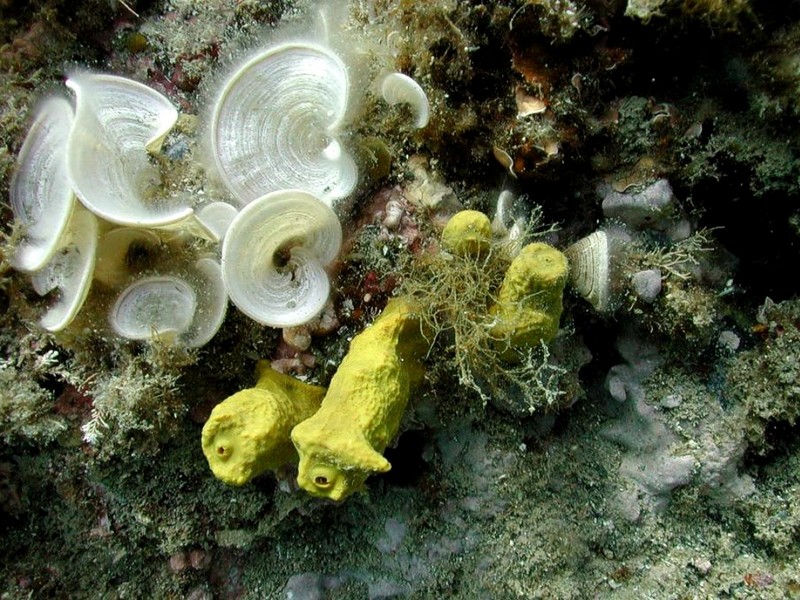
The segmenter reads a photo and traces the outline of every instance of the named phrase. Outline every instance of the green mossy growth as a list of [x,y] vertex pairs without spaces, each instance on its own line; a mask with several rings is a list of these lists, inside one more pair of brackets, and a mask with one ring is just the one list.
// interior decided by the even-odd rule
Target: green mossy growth
[[735,29],[741,20],[746,16],[752,17],[752,12],[749,0],[683,0],[682,7],[684,14],[694,17],[704,19],[714,24],[720,24],[729,28]]
[[765,338],[763,344],[738,355],[729,369],[729,385],[733,399],[745,406],[748,416],[749,425],[745,429],[752,448],[759,453],[765,453],[771,449],[770,439],[764,435],[768,427],[780,423],[785,423],[794,426],[800,417],[800,301],[793,300],[775,304],[768,300],[762,308],[757,329]]

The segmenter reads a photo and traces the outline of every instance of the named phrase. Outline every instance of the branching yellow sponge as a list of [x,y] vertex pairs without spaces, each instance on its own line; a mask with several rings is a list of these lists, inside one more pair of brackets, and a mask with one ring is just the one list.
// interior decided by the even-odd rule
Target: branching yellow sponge
[[428,343],[422,334],[417,308],[411,299],[397,298],[390,301],[379,318],[351,341],[349,350],[331,381],[326,395],[318,412],[295,427],[290,434],[300,457],[297,483],[310,494],[338,501],[361,489],[369,474],[387,471],[392,467],[382,453],[396,435],[412,389],[424,374],[421,361],[428,349]]
[[549,342],[556,336],[563,307],[562,298],[568,272],[568,263],[564,254],[550,245],[543,243],[533,243],[524,247],[514,259],[507,270],[495,304],[490,309],[490,313],[496,320],[491,332],[505,360],[513,361],[519,351],[536,346],[541,342]]
[[291,429],[298,423],[312,415],[319,407],[325,392],[325,388],[307,384],[273,370],[268,361],[259,361],[257,368],[258,383],[254,387],[243,390],[229,397],[214,408],[202,431],[202,448],[211,469],[216,477],[226,483],[234,485],[242,485],[268,470],[274,470],[286,464],[297,462],[297,455],[290,438]]

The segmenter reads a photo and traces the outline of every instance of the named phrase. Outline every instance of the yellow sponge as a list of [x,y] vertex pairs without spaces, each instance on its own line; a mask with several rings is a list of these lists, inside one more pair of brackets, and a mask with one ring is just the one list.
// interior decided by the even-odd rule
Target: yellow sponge
[[514,259],[507,270],[495,304],[490,309],[490,314],[495,317],[495,324],[490,331],[505,360],[513,360],[519,350],[534,347],[543,341],[548,343],[556,336],[563,307],[562,298],[568,272],[568,263],[564,254],[546,243],[533,243],[524,247]]
[[473,210],[463,210],[452,216],[447,223],[442,231],[441,240],[442,247],[452,254],[465,257],[483,255],[489,250],[492,236],[492,230],[490,220],[484,213]]
[[233,485],[242,485],[268,470],[274,470],[288,463],[297,462],[297,455],[290,439],[290,431],[296,424],[312,415],[319,407],[325,392],[325,388],[307,384],[273,370],[267,361],[259,361],[257,368],[258,381],[255,387],[243,390],[229,397],[214,408],[202,431],[202,448],[213,474],[223,482]]
[[366,478],[372,473],[389,471],[391,466],[382,453],[396,435],[413,386],[421,379],[424,373],[421,361],[428,349],[428,343],[422,334],[416,306],[409,298],[396,298],[391,300],[379,318],[352,340],[349,350],[331,381],[326,395],[318,412],[295,427],[290,434],[300,457],[297,481],[301,488],[315,496],[341,500],[363,487]]

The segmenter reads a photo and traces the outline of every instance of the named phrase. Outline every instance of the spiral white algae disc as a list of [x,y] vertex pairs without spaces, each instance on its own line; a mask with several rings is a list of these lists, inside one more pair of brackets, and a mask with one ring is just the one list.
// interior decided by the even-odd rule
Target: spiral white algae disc
[[275,327],[295,326],[307,323],[323,309],[329,295],[330,283],[324,267],[333,261],[338,254],[342,243],[342,232],[340,222],[331,208],[312,194],[298,190],[280,190],[266,195],[248,204],[233,220],[225,238],[222,251],[222,273],[230,298],[240,310],[258,322]]
[[385,101],[390,104],[404,103],[409,104],[415,114],[415,120],[414,127],[423,129],[429,122],[430,107],[427,95],[419,84],[409,76],[397,72],[386,75],[383,79],[381,85],[381,94]]
[[156,337],[188,347],[199,347],[208,342],[216,333],[223,322],[227,306],[227,297],[222,280],[220,266],[214,259],[202,258],[195,262],[194,271],[181,276],[171,275],[145,277],[131,284],[120,293],[110,313],[110,322],[115,332],[125,338],[135,340],[146,340]]
[[211,148],[217,168],[225,184],[242,204],[247,204],[269,192],[293,188],[306,190],[329,204],[348,195],[357,184],[357,167],[336,135],[346,112],[349,92],[349,80],[346,67],[338,56],[325,47],[307,43],[296,42],[277,45],[257,54],[235,71],[226,83],[215,102],[211,122]]
[[98,234],[98,223],[95,216],[77,205],[71,216],[67,230],[62,237],[59,249],[43,269],[32,274],[32,284],[36,292],[43,296],[57,289],[55,302],[50,306],[40,321],[41,326],[50,331],[60,331],[70,324],[83,304],[90,288],[95,262]]
[[74,195],[68,181],[66,165],[66,149],[74,114],[72,107],[67,99],[59,96],[54,96],[47,99],[38,107],[36,115],[18,155],[17,168],[10,185],[10,204],[16,220],[24,226],[24,236],[10,262],[15,268],[27,272],[39,270],[52,258],[58,248],[59,241],[68,224],[74,201]]
[[161,180],[158,167],[151,163],[149,153],[158,151],[166,135],[177,121],[177,110],[165,97],[145,85],[123,77],[85,72],[71,74],[66,83],[76,96],[76,115],[69,141],[67,167],[73,189],[84,205],[107,221],[124,225],[151,227],[169,225],[192,215],[192,209],[183,198],[166,198],[161,189]]
[[237,209],[233,206],[227,203],[218,201],[207,204],[198,210],[195,215],[198,222],[204,231],[203,237],[207,238],[218,244],[224,237],[230,225],[237,213]]
[[190,285],[178,277],[164,276],[154,276],[139,280],[127,287],[118,297],[111,311],[111,322],[114,329],[118,334],[126,338],[136,340],[148,339],[154,336],[162,336],[169,339],[187,330],[191,323],[197,304],[196,294]]
[[194,285],[197,299],[197,306],[190,326],[181,337],[181,343],[188,347],[199,347],[204,345],[214,337],[222,325],[227,311],[228,297],[223,281],[220,263],[216,260],[211,258],[201,258],[194,263],[194,274],[190,278]]

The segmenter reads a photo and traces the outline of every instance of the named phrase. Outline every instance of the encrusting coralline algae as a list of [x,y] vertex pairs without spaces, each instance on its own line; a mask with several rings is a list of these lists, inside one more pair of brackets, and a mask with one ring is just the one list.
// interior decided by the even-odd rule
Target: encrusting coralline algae
[[[555,0],[484,2],[338,2],[319,20],[317,1],[126,2],[0,1],[0,86],[3,92],[0,194],[8,194],[24,138],[43,98],[58,94],[73,104],[63,77],[88,90],[89,73],[113,75],[161,95],[180,115],[161,145],[140,156],[144,205],[159,198],[214,208],[181,228],[119,230],[101,221],[93,283],[74,321],[51,335],[37,324],[55,297],[36,293],[66,281],[55,275],[32,285],[14,254],[28,232],[6,210],[0,295],[0,494],[3,597],[378,598],[791,597],[800,593],[798,397],[798,283],[790,268],[800,260],[797,71],[800,7],[755,1],[574,2]],[[305,119],[255,147],[289,147],[290,164],[319,174],[323,165],[356,166],[360,179],[312,190],[298,177],[296,187],[329,199],[343,236],[333,258],[308,260],[331,290],[318,319],[279,330],[209,301],[224,284],[220,248],[242,202],[213,158],[214,106],[231,80],[247,86],[246,70],[291,54],[290,71],[303,72],[299,57],[343,63],[319,74],[343,73],[349,85],[340,115],[314,113],[319,103],[297,106]],[[422,339],[407,400],[368,442],[383,462],[369,477],[344,463],[333,464],[353,484],[333,503],[301,492],[293,435],[294,419],[280,425],[280,456],[233,488],[215,478],[201,449],[201,433],[236,393],[252,394],[254,366],[280,368],[264,380],[316,391],[307,419],[327,386],[344,379],[334,418],[319,418],[316,441],[355,425],[363,382],[349,376],[349,344],[382,323],[380,314],[400,298],[413,298]],[[302,286],[299,267],[312,227],[270,246],[264,263],[275,276]],[[523,248],[568,260],[549,286],[503,290],[505,274],[532,271]],[[441,232],[464,209],[483,223],[474,251],[454,251]],[[113,308],[136,326],[140,340],[123,340],[107,315]],[[267,182],[258,165],[281,166],[257,150],[244,177]],[[358,359],[373,390],[382,390],[375,361]],[[532,321],[550,323],[529,337],[517,334]],[[519,301],[537,314],[526,322],[514,311]],[[131,284],[156,281],[162,295]],[[305,487],[330,483],[312,476],[300,482]]]

